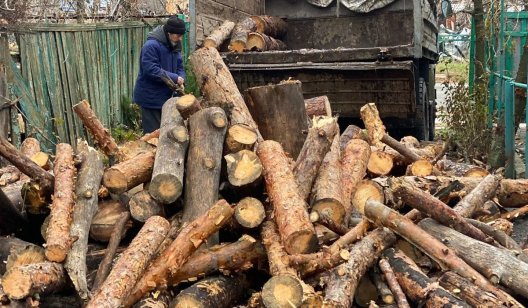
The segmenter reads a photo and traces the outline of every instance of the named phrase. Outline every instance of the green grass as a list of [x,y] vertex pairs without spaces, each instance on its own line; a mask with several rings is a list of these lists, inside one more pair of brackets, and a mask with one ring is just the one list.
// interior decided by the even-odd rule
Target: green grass
[[436,68],[436,72],[445,75],[445,79],[448,81],[457,82],[467,82],[468,78],[469,66],[469,62],[464,62],[454,61],[450,58],[441,58],[439,62],[437,63]]

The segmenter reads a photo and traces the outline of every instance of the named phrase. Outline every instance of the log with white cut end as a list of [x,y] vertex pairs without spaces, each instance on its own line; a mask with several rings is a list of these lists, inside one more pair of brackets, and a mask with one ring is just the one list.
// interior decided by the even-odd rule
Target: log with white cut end
[[332,116],[332,112],[330,102],[327,96],[326,95],[320,96],[307,99],[304,100],[305,105],[306,113],[309,118],[316,116]]
[[252,150],[257,140],[257,136],[254,131],[250,128],[244,125],[236,125],[228,128],[226,135],[225,145],[227,152],[231,153],[235,153],[244,150]]
[[248,34],[248,39],[246,44],[246,48],[251,51],[267,51],[284,50],[288,47],[286,45],[283,41],[274,38],[265,34],[257,32],[252,32]]
[[66,272],[61,264],[52,262],[42,262],[40,263],[29,264],[15,267],[5,274],[2,279],[2,287],[9,298],[17,300],[38,294],[40,295],[44,295],[65,290],[68,285],[68,280]]
[[249,33],[256,31],[257,25],[255,21],[252,18],[248,17],[237,23],[232,31],[230,39],[229,48],[228,46],[229,51],[236,52],[242,52],[246,50],[246,46]]
[[72,241],[70,234],[71,225],[73,217],[73,212],[75,193],[74,195],[76,170],[74,165],[73,156],[73,150],[71,146],[67,144],[62,143],[57,145],[55,164],[54,163],[55,185],[53,203],[51,208],[50,221],[47,230],[46,253],[46,258],[51,261],[56,262],[63,262],[65,259],[71,247]]
[[356,187],[354,194],[353,193],[352,203],[355,209],[359,211],[360,213],[364,213],[364,209],[365,205],[368,200],[374,200],[380,202],[384,202],[385,199],[383,189],[379,184],[371,180],[362,180]]
[[232,31],[235,26],[234,22],[227,20],[225,20],[220,26],[216,28],[204,39],[203,46],[206,47],[210,47],[214,48],[219,49],[223,42],[230,36]]
[[246,228],[254,228],[260,225],[263,221],[265,217],[265,210],[263,204],[257,199],[250,197],[246,197],[238,202],[235,208],[235,218],[239,224]]
[[253,151],[245,150],[241,150],[241,151],[224,156],[227,166],[228,179],[230,184],[235,187],[244,187],[250,185],[258,185],[262,177],[262,166],[259,158]]
[[190,307],[197,308],[222,307],[232,307],[244,294],[244,292],[248,285],[248,283],[242,275],[232,277],[222,276],[215,276],[206,278],[198,282],[183,290],[179,293],[171,304],[171,307],[178,308],[186,308]]
[[185,126],[184,121],[176,107],[176,101],[169,101],[163,104],[160,128],[160,136],[156,153],[152,174],[152,178],[150,182],[148,191],[153,198],[162,204],[169,204],[174,202],[179,198],[182,193],[183,187],[183,180],[185,157],[189,141],[189,134]]
[[76,200],[73,212],[73,220],[70,233],[71,236],[76,238],[66,259],[65,268],[77,291],[81,299],[86,300],[89,292],[86,278],[87,274],[86,259],[88,248],[89,233],[92,220],[98,208],[98,196],[97,194],[103,174],[103,164],[102,159],[98,152],[93,148],[89,147],[85,141],[78,142],[77,149],[80,155],[82,162],[79,170],[75,192],[76,196]]
[[369,159],[367,167],[369,173],[375,176],[383,176],[388,175],[391,171],[394,165],[394,157],[390,154],[384,151],[378,150],[373,150]]
[[97,292],[88,303],[87,307],[120,307],[133,287],[135,282],[140,278],[156,251],[159,245],[163,240],[169,228],[169,222],[160,216],[154,216],[147,221],[125,251],[119,257],[108,276]]
[[428,176],[432,174],[433,172],[433,167],[432,163],[427,160],[423,159],[421,159],[414,162],[408,166],[407,171],[407,175],[414,176]]
[[250,17],[255,21],[256,25],[256,32],[263,33],[270,36],[277,38],[281,38],[285,36],[287,31],[287,24],[282,18],[274,16],[264,15],[259,15]]
[[192,94],[187,94],[180,97],[175,97],[170,99],[170,100],[175,99],[176,101],[176,107],[180,114],[183,118],[184,120],[188,119],[191,115],[202,109],[202,106],[200,101]]
[[108,188],[109,191],[115,194],[123,193],[138,185],[146,182],[151,179],[155,156],[157,154],[153,151],[149,151],[124,161],[105,170],[103,177],[103,185]]
[[267,191],[274,210],[275,218],[280,234],[286,250],[290,254],[301,253],[307,253],[315,251],[318,247],[318,243],[314,228],[309,218],[307,211],[307,204],[301,196],[295,179],[289,165],[289,161],[279,143],[272,141],[265,141],[260,143],[257,152],[262,162]]
[[355,193],[357,187],[365,176],[366,175],[367,167],[371,152],[370,146],[367,142],[360,139],[351,139],[342,154],[342,164],[343,168],[342,175],[342,183],[344,195],[345,214],[345,221],[353,213],[352,199]]

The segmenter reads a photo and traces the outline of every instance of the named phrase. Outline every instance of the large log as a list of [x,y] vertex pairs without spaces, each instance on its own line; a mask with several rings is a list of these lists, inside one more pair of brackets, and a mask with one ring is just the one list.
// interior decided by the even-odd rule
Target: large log
[[229,20],[225,20],[221,25],[216,28],[204,39],[203,46],[206,47],[210,47],[214,48],[219,49],[222,44],[230,35],[232,31],[235,26],[235,23]]
[[129,202],[129,207],[131,216],[137,221],[141,222],[145,222],[149,218],[153,216],[160,216],[165,217],[164,209],[163,205],[153,198],[149,192],[145,190],[141,190],[132,196]]
[[293,167],[293,172],[298,185],[301,196],[304,200],[308,200],[314,182],[318,173],[321,164],[324,158],[330,149],[335,136],[338,134],[339,130],[336,119],[331,117],[317,117],[313,119],[313,123],[308,132],[308,135]]
[[[225,136],[227,124],[226,116],[223,110],[218,107],[211,107],[199,111],[189,118],[190,135],[190,141],[189,150],[186,163],[185,190],[183,217],[183,222],[189,222],[205,213],[218,199],[218,190],[220,179],[221,164],[223,144]],[[213,245],[218,243],[218,235],[214,235],[207,243]]]
[[234,277],[218,276],[206,278],[181,291],[171,304],[171,307],[178,308],[184,308],[191,307],[198,308],[221,307],[231,307],[243,296],[248,284],[243,276],[239,275]]
[[85,141],[78,142],[77,149],[82,160],[78,175],[76,188],[75,190],[76,200],[73,212],[73,221],[71,227],[70,236],[77,238],[73,243],[70,251],[67,256],[65,264],[65,268],[81,299],[86,300],[88,296],[88,287],[86,279],[87,274],[86,261],[86,256],[88,249],[89,232],[93,217],[98,209],[98,199],[97,194],[103,174],[103,164],[102,159],[97,151],[89,146]]
[[[90,237],[97,241],[104,242],[108,242],[114,229],[114,227],[120,216],[122,212],[128,212],[128,209],[120,202],[116,200],[105,200],[98,203],[98,209],[94,217],[93,216],[92,224],[90,228]],[[127,229],[131,226],[131,221],[122,232],[126,233]]]
[[242,52],[246,50],[247,39],[250,32],[256,31],[257,25],[255,21],[252,18],[248,17],[241,21],[236,24],[232,32],[228,49],[233,52]]
[[453,272],[446,272],[440,277],[439,282],[442,287],[459,297],[474,307],[499,307],[503,308],[506,307],[493,294],[484,291],[475,285],[470,281]]
[[274,38],[265,34],[257,32],[252,32],[248,34],[248,39],[246,45],[246,49],[250,51],[267,51],[284,50],[288,47],[286,45],[283,41]]
[[2,285],[5,292],[11,299],[22,299],[37,294],[44,295],[64,290],[68,284],[67,275],[62,265],[62,264],[51,262],[43,262],[15,267],[6,273],[2,279]]
[[108,130],[104,127],[95,114],[91,108],[89,102],[86,100],[82,100],[81,102],[73,106],[73,109],[77,114],[87,129],[93,136],[99,146],[107,156],[112,157],[119,159],[121,154],[119,149],[115,141]]
[[340,137],[340,149],[342,153],[345,149],[349,141],[353,139],[360,139],[368,142],[369,141],[368,136],[366,131],[355,125],[349,125],[343,132]]
[[258,130],[258,126],[253,119],[235,82],[229,70],[217,50],[213,48],[204,47],[195,51],[190,57],[190,62],[205,99],[215,106],[220,107],[225,110],[230,121],[230,127],[237,126],[241,126],[248,130],[247,134],[255,136],[258,141],[262,138]]
[[453,208],[459,214],[464,217],[472,217],[473,213],[479,208],[483,206],[484,203],[492,198],[495,194],[500,182],[501,177],[493,175],[488,175],[467,195]]
[[159,245],[163,240],[168,230],[169,226],[168,221],[163,218],[155,215],[148,220],[124,252],[120,256],[109,275],[99,289],[94,295],[86,307],[119,307],[126,299],[134,284],[141,276]]
[[156,288],[163,289],[167,287],[167,280],[170,272],[177,272],[181,267],[189,258],[193,252],[205,242],[208,237],[219,230],[224,224],[230,220],[235,210],[224,200],[220,200],[205,213],[188,224],[182,229],[178,236],[165,251],[154,260],[130,293],[127,299],[123,304],[125,307],[129,307],[139,300],[148,292]]
[[75,203],[75,181],[76,171],[73,159],[73,149],[69,144],[61,143],[57,145],[54,171],[55,177],[54,194],[49,223],[47,230],[46,253],[46,257],[49,261],[56,262],[63,262],[65,259],[72,245],[72,240],[70,234],[72,219],[73,208]]
[[419,304],[423,303],[428,307],[445,307],[446,304],[449,307],[472,307],[462,301],[446,290],[438,286],[438,284],[428,278],[412,260],[400,251],[391,248],[384,251],[384,256],[388,261],[392,267],[399,283],[405,293],[414,303]]
[[438,239],[441,239],[449,248],[454,250],[459,256],[493,282],[502,284],[517,293],[528,298],[528,264],[521,261],[506,250],[500,249],[487,244],[476,241],[466,236],[448,228],[442,226],[429,219],[420,221],[419,226]]
[[384,176],[389,174],[393,168],[394,164],[394,157],[390,154],[385,151],[377,150],[377,149],[372,151],[371,155],[368,162],[367,168],[370,174],[376,176]]
[[185,156],[189,140],[189,135],[185,126],[184,121],[176,107],[176,101],[170,100],[163,104],[160,128],[160,135],[153,167],[152,172],[152,178],[148,190],[150,194],[154,199],[163,204],[170,204],[176,201],[182,193]]
[[261,201],[257,199],[250,197],[245,197],[236,204],[235,211],[235,219],[242,227],[250,229],[255,228],[263,222],[265,218],[265,210],[263,205]]
[[316,234],[307,212],[307,204],[301,196],[293,174],[290,168],[288,159],[279,143],[268,140],[259,144],[257,151],[262,163],[267,190],[270,200],[274,210],[275,219],[284,245],[287,252],[291,254],[300,253],[307,253],[315,251],[318,245]]
[[262,165],[259,158],[253,151],[245,150],[241,150],[241,151],[224,156],[227,164],[227,170],[229,183],[236,189],[241,190],[250,190],[261,184],[262,174]]
[[324,96],[319,96],[307,99],[304,100],[306,113],[308,118],[312,118],[316,116],[332,116],[332,112],[330,102],[327,96],[323,95]]
[[115,165],[105,170],[103,177],[103,185],[108,188],[109,191],[115,194],[123,193],[138,185],[146,182],[150,180],[152,176],[152,172],[156,153],[153,151],[148,151]]
[[301,82],[296,80],[284,82],[278,84],[261,86],[248,88],[245,93],[247,105],[257,124],[260,132],[265,140],[273,140],[279,142],[287,153],[294,159],[297,159],[306,138],[305,132],[308,128],[308,120],[305,109]]
[[370,146],[368,143],[360,139],[351,139],[342,154],[342,182],[344,198],[345,214],[345,222],[349,218],[353,211],[352,203],[351,201],[357,186],[365,176],[371,151]]
[[285,36],[287,31],[287,23],[282,19],[278,17],[274,16],[262,15],[257,16],[250,16],[255,21],[256,25],[256,31],[277,38],[281,38]]
[[0,277],[6,272],[8,257],[14,253],[18,253],[20,251],[26,250],[27,248],[34,247],[32,248],[38,247],[34,244],[19,239],[15,237],[5,236],[1,236],[0,239]]
[[200,101],[192,94],[187,94],[180,97],[174,97],[168,100],[175,100],[176,102],[176,107],[183,119],[186,120],[193,114],[202,109],[202,105]]
[[366,202],[370,199],[375,200],[380,202],[384,202],[385,198],[384,190],[378,183],[371,180],[362,180],[356,187],[355,191],[352,198],[352,205],[361,213],[363,213]]

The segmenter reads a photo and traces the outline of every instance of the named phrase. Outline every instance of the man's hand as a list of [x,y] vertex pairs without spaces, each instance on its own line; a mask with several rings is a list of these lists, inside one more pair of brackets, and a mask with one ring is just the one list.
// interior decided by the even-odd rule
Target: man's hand
[[178,77],[177,80],[178,85],[183,86],[185,81],[184,80],[182,77]]

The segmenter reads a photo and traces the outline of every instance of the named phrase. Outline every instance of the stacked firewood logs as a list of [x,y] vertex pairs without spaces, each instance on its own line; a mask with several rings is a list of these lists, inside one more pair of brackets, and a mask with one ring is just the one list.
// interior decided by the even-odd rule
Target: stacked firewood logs
[[[304,101],[301,82],[291,80],[240,92],[215,47],[203,47],[189,58],[204,96],[201,100],[189,95],[168,100],[162,110],[161,129],[129,144],[117,145],[92,112],[86,100],[75,106],[78,115],[92,134],[99,150],[80,140],[75,145],[57,144],[55,155],[45,164],[40,163],[38,140],[27,138],[20,151],[1,138],[0,154],[13,164],[0,170],[0,275],[0,303],[13,306],[33,305],[71,307],[294,307],[417,307],[424,304],[428,307],[520,307],[528,298],[528,256],[525,245],[510,238],[513,223],[528,212],[528,180],[505,179],[485,168],[451,161],[444,155],[445,147],[440,143],[423,143],[409,136],[398,142],[386,132],[375,105],[367,104],[360,110],[366,129],[353,126],[340,130],[325,96]],[[26,186],[38,200],[28,198]],[[508,213],[504,208],[518,208]]]

